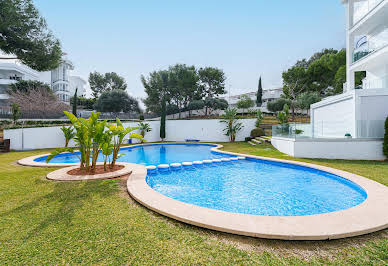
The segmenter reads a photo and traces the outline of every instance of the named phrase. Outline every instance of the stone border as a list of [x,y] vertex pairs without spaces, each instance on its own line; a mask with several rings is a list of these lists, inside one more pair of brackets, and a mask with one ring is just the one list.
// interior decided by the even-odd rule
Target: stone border
[[261,238],[291,240],[323,240],[345,238],[369,233],[388,228],[388,187],[366,178],[347,172],[323,166],[300,162],[221,151],[222,145],[218,145],[210,149],[214,152],[285,163],[303,166],[328,172],[352,181],[363,188],[367,194],[367,199],[362,203],[354,207],[340,211],[315,215],[301,216],[264,216],[234,213],[211,209],[182,202],[168,197],[152,189],[146,182],[146,173],[135,176],[130,176],[127,181],[127,189],[131,196],[143,205],[161,214],[180,221],[209,229],[230,233]]
[[[117,171],[93,175],[71,175],[66,173],[69,171],[77,168],[80,166],[72,166],[59,169],[54,171],[47,174],[47,179],[58,181],[75,181],[94,180],[109,179],[116,178],[127,175],[131,174],[134,170],[136,171],[141,168],[144,168],[146,172],[145,167],[137,164],[127,163],[117,163],[117,165],[122,165],[125,167]],[[103,163],[99,163],[96,165],[103,165]]]

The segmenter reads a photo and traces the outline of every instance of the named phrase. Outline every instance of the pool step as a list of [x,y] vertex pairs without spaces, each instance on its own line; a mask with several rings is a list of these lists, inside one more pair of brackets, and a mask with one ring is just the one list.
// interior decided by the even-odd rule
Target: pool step
[[253,146],[256,146],[256,144],[251,141],[248,141],[249,144]]

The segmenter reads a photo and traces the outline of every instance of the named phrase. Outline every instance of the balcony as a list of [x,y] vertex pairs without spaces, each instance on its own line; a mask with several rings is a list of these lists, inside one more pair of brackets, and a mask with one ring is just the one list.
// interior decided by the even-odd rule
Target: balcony
[[382,48],[386,47],[388,44],[388,28],[384,28],[384,29],[377,33],[377,34],[369,36],[365,36],[359,39],[359,40],[356,44],[356,48],[354,49],[353,56],[353,63],[376,51],[380,50]]
[[353,18],[353,25],[357,24],[361,19],[365,17],[365,16],[382,2],[385,0],[365,0],[363,1],[358,1],[354,3]]
[[370,79],[368,78],[364,79],[363,82],[362,88],[365,89],[388,89],[388,75],[385,75],[387,76],[376,78]]

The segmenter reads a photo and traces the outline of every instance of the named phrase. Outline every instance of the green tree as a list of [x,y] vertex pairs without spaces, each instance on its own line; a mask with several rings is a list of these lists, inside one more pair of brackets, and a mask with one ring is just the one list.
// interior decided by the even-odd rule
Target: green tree
[[94,72],[89,74],[89,79],[90,87],[92,91],[92,94],[94,98],[98,98],[103,92],[106,92],[114,90],[121,90],[125,91],[127,89],[127,85],[124,78],[118,75],[117,73],[113,72],[103,74],[96,72]]
[[200,95],[198,91],[198,77],[197,72],[194,66],[187,66],[184,64],[176,64],[176,65],[169,67],[169,87],[171,99],[178,108],[179,118],[181,118],[181,111],[189,105],[189,103],[196,99],[199,99]]
[[306,73],[306,69],[302,67],[297,66],[293,66],[295,67],[292,67],[282,74],[283,80],[283,94],[290,102],[292,113],[292,118],[296,117],[295,116],[295,106],[297,97],[302,93],[307,90],[308,81],[309,81],[307,76]]
[[204,101],[205,111],[205,115],[210,115],[216,110],[224,110],[228,108],[228,103],[225,99],[215,98],[206,98]]
[[[225,94],[226,93],[225,88],[225,82],[226,78],[224,72],[220,69],[215,68],[211,67],[204,67],[206,68],[201,68],[198,70],[199,84],[199,89],[200,95],[202,99],[211,98],[213,98],[219,95]],[[208,115],[208,111],[206,107],[205,110],[205,115]]]
[[262,105],[262,98],[263,92],[262,85],[262,81],[261,77],[260,77],[258,85],[258,90],[256,96],[256,106],[259,107]]
[[14,103],[11,104],[11,109],[13,124],[16,124],[17,120],[19,119],[21,115],[20,106],[18,104]]
[[[151,128],[149,123],[140,122],[139,124],[138,122],[138,127],[141,132],[140,134],[144,140],[144,138],[146,133],[151,131],[153,129]],[[143,143],[143,142],[144,141],[140,142]]]
[[237,109],[233,108],[234,109],[229,109],[225,110],[225,113],[222,120],[219,122],[227,124],[224,130],[226,136],[230,136],[229,137],[230,142],[235,142],[236,136],[239,131],[243,128],[243,124],[237,119]]
[[63,126],[61,128],[62,133],[63,132],[65,139],[65,147],[69,147],[68,146],[69,141],[75,137],[75,133],[73,127],[71,126],[67,127]]
[[383,147],[383,151],[384,155],[388,158],[388,116],[385,122],[385,131],[384,138]]
[[166,101],[163,101],[162,104],[161,109],[160,132],[160,137],[162,141],[166,138]]
[[14,54],[21,62],[38,71],[47,71],[56,68],[59,64],[61,59],[62,53],[59,41],[55,38],[47,27],[46,21],[41,16],[31,0],[2,0],[0,3],[0,49],[7,54]]
[[20,80],[15,83],[9,85],[7,92],[8,93],[15,93],[19,92],[27,94],[28,93],[32,90],[43,89],[52,94],[54,94],[53,93],[49,85],[45,83],[39,81],[27,80]]
[[305,92],[301,94],[300,94],[297,99],[297,107],[301,109],[301,110],[305,110],[309,111],[311,105],[321,100],[321,98],[318,92]]
[[78,88],[76,88],[75,93],[73,97],[72,108],[73,106],[72,111],[73,115],[77,116],[77,103],[78,105],[77,96]]
[[290,105],[291,103],[292,102],[288,99],[284,98],[281,98],[268,102],[267,107],[267,109],[271,112],[275,113],[283,110],[285,104]]
[[98,99],[95,105],[96,110],[102,112],[111,112],[116,113],[123,112],[127,113],[134,112],[140,112],[140,109],[138,101],[132,97],[128,95],[127,91],[121,90],[113,90],[111,91],[107,91],[102,93]]
[[237,102],[237,106],[239,109],[243,109],[243,113],[245,109],[248,109],[254,106],[255,103],[254,102],[251,98],[246,95],[243,95],[239,98],[241,99]]
[[289,108],[287,104],[285,105],[284,106],[283,111],[279,112],[277,116],[277,118],[281,125],[288,124],[290,114],[289,116]]
[[262,112],[260,111],[262,110],[257,110],[256,115],[256,124],[255,122],[256,128],[259,128],[264,118],[264,116]]

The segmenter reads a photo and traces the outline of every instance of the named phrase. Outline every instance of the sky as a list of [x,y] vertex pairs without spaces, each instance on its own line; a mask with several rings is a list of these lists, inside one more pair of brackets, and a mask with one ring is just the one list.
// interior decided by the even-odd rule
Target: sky
[[345,47],[345,10],[340,0],[255,0],[191,0],[144,0],[140,1],[126,0],[68,0],[64,1],[54,0],[34,0],[35,5],[46,20],[49,27],[60,41],[63,49],[76,66],[72,75],[78,75],[87,80],[90,72],[116,72],[127,80],[129,94],[143,99],[146,95],[139,76],[179,63],[201,67],[210,66],[222,69],[226,75],[226,89],[233,95],[257,90],[258,80],[261,75],[264,89],[280,87],[282,83],[281,73],[300,59],[309,58],[312,54],[325,48],[341,49]]

